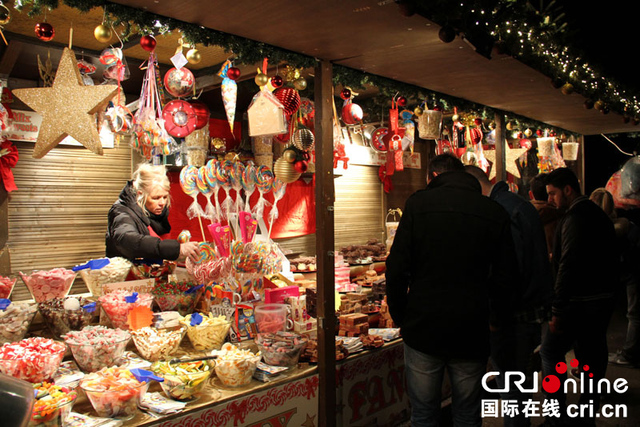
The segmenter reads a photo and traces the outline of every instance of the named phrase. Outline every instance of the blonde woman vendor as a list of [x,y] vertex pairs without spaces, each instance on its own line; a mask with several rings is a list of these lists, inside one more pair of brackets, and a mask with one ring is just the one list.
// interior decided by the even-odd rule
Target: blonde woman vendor
[[144,163],[139,165],[133,175],[121,192],[119,198],[112,206],[108,214],[108,229],[106,235],[106,257],[122,257],[132,260],[139,258],[154,260],[183,260],[188,257],[195,261],[199,259],[200,253],[196,242],[181,243],[174,239],[164,239],[171,229],[168,219],[170,200],[170,183],[164,167]]

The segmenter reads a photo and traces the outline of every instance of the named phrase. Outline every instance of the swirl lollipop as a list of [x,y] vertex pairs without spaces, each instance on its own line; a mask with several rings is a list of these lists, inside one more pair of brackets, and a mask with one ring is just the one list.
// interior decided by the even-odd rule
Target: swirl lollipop
[[218,167],[218,163],[216,159],[210,159],[205,166],[205,179],[207,183],[208,187],[212,189],[215,201],[215,221],[217,222],[221,221],[221,211],[219,201],[218,194],[220,187],[216,175],[216,168]]
[[196,217],[198,218],[203,239],[206,240],[201,221],[201,216],[205,214],[197,200],[198,195],[200,191],[197,185],[197,180],[198,168],[192,165],[188,165],[183,168],[180,173],[180,184],[184,192],[188,195],[193,198],[193,202],[187,209],[187,214],[188,218],[192,219]]
[[286,184],[279,179],[278,178],[274,178],[272,187],[274,199],[273,206],[270,213],[270,220],[268,236],[270,237],[272,228],[274,222],[278,217],[277,202],[284,196],[286,189]]
[[211,199],[214,192],[215,187],[210,186],[206,176],[207,174],[207,170],[206,166],[202,166],[198,168],[198,172],[196,178],[196,183],[199,190],[207,199],[207,204],[204,212],[204,216],[212,221],[216,218],[216,211]]
[[245,193],[245,211],[250,211],[250,198],[254,191],[255,191],[257,178],[256,177],[257,170],[254,163],[250,161],[245,167],[242,174],[241,181],[242,187]]
[[231,184],[230,179],[228,172],[228,167],[225,167],[225,163],[229,162],[231,161],[226,160],[222,163],[217,163],[215,170],[215,176],[218,183],[225,192],[226,197],[222,204],[222,211],[228,219],[228,213],[229,215],[231,201],[229,192],[231,188]]
[[258,219],[262,218],[264,209],[264,205],[266,204],[265,194],[271,191],[274,175],[272,170],[268,167],[264,165],[260,165],[257,169],[256,174],[256,187],[260,194],[260,196],[255,208],[255,214]]

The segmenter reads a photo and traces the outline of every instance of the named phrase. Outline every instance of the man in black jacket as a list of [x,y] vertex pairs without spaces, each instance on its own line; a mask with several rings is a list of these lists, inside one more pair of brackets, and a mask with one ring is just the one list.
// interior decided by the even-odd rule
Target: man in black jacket
[[[568,168],[560,168],[551,172],[545,180],[550,204],[568,210],[557,226],[552,262],[556,272],[555,295],[552,305],[552,319],[549,323],[549,331],[544,337],[541,349],[544,376],[555,375],[563,382],[566,377],[566,365],[556,365],[565,362],[565,355],[573,348],[585,380],[595,383],[605,376],[608,359],[606,332],[614,307],[614,295],[619,282],[619,255],[613,223],[600,207],[581,194],[579,182],[575,174]],[[563,424],[566,420],[565,397],[562,385],[556,393],[547,393],[547,399],[558,399],[560,417],[548,417],[547,424]],[[599,393],[589,393],[587,387],[580,397],[580,404],[592,404],[594,411],[598,412],[600,398]],[[581,425],[594,425],[593,420],[583,419]]]
[[464,172],[462,162],[447,154],[434,157],[429,166],[430,181],[426,189],[416,192],[408,199],[386,264],[387,294],[390,313],[395,323],[400,326],[405,346],[405,369],[412,410],[411,420],[413,426],[434,425],[438,423],[443,375],[446,366],[451,377],[453,418],[456,425],[480,425],[481,379],[485,372],[489,351],[489,331],[510,320],[512,300],[510,286],[516,263],[510,231],[509,217],[501,206],[482,195],[480,185],[475,178]]

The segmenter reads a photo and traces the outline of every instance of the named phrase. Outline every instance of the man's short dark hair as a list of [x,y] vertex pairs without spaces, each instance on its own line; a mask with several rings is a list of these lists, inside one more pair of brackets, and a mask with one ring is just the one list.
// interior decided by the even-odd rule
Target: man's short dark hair
[[557,188],[562,189],[567,186],[571,187],[577,195],[582,195],[581,190],[578,178],[575,174],[571,169],[564,167],[566,168],[559,168],[554,170],[548,174],[545,180],[545,185],[552,185]]
[[490,184],[490,181],[486,173],[479,167],[475,165],[465,165],[464,168],[465,172],[466,172],[473,176],[482,184]]
[[462,162],[456,157],[449,153],[445,153],[436,156],[430,160],[427,170],[430,178],[434,178],[434,173],[439,174],[450,171],[464,171],[464,166]]
[[549,173],[541,173],[531,178],[529,182],[530,190],[532,194],[534,199],[540,201],[548,201],[548,194],[546,190],[546,178]]

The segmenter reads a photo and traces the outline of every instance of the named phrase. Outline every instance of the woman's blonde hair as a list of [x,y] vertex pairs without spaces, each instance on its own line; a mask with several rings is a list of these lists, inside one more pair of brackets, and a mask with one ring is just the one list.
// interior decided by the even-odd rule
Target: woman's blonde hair
[[615,219],[617,215],[616,214],[613,196],[606,188],[602,187],[596,189],[591,193],[589,198],[599,206],[603,209],[603,210],[610,218]]
[[[147,198],[154,188],[160,188],[168,192],[170,191],[170,182],[167,176],[165,167],[161,165],[152,165],[148,163],[140,163],[132,176],[132,183],[133,187],[136,192],[136,203],[140,206],[144,213],[148,215],[148,212],[145,207]],[[167,202],[167,207],[171,205],[171,200],[170,196]]]

